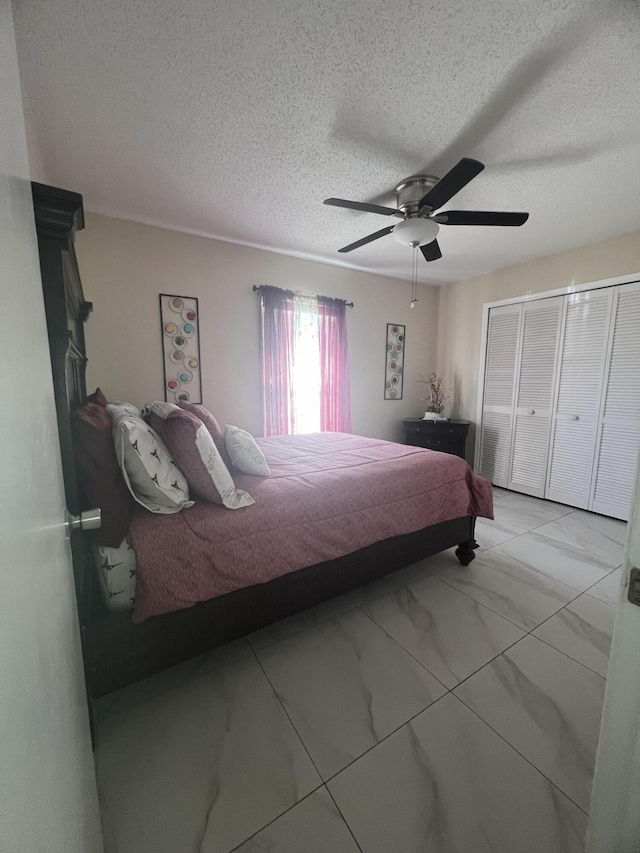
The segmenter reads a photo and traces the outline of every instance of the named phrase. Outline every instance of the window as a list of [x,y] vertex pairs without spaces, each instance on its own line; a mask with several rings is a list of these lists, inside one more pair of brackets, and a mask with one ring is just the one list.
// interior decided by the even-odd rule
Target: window
[[305,296],[271,287],[261,287],[261,333],[264,434],[269,435],[332,431],[349,432],[351,428],[349,370],[345,302],[325,297]]

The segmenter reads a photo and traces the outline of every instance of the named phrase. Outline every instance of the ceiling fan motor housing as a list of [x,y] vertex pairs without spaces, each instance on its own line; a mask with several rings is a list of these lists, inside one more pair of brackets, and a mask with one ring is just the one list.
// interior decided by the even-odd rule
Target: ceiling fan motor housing
[[[405,179],[395,187],[395,191],[397,206],[406,216],[413,216],[417,215],[420,201],[432,187],[438,183],[438,178],[431,175],[414,175]],[[425,213],[430,212],[431,208],[425,207]]]

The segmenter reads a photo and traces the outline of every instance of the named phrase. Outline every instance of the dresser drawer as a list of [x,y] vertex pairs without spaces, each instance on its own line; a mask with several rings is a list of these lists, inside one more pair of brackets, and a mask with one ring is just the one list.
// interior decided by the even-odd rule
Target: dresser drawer
[[407,435],[407,444],[414,446],[419,446],[427,449],[459,455],[463,455],[464,449],[464,441],[462,437],[450,436],[429,436],[422,434],[415,434],[411,435]]
[[412,446],[417,446],[432,450],[456,455],[464,458],[467,432],[469,428],[468,422],[456,421],[449,422],[445,421],[433,422],[415,418],[416,419],[404,419],[403,424],[406,443]]

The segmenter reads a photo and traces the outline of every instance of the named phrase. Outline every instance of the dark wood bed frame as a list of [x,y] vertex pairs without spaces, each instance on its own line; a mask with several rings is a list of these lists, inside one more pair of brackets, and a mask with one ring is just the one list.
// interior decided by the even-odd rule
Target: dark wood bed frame
[[[458,544],[456,553],[462,565],[468,565],[474,557],[474,518],[467,516],[424,528],[418,532],[388,539],[337,559],[289,573],[270,582],[241,589],[183,610],[155,617],[134,625],[128,613],[108,613],[101,600],[88,534],[72,534],[72,551],[88,693],[90,701],[128,684],[211,649],[410,564]],[[78,194],[34,183],[32,187],[52,366],[66,498],[69,511],[75,514],[84,508],[76,474],[71,427],[71,413],[86,399],[84,324],[93,306],[84,299],[74,248],[74,234],[84,226],[82,197]]]

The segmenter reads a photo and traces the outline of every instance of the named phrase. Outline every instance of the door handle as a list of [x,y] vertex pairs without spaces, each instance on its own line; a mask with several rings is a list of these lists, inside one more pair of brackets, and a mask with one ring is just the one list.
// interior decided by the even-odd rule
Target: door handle
[[579,416],[577,415],[571,415],[570,418],[571,421],[577,421],[579,420]]
[[83,512],[78,515],[72,515],[65,509],[66,518],[65,521],[66,533],[69,538],[72,531],[79,529],[83,531],[97,529],[101,527],[101,508],[94,508]]
[[527,412],[528,415],[533,415],[535,414],[535,410],[533,409],[528,409]]

